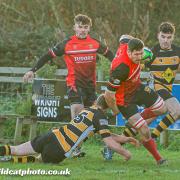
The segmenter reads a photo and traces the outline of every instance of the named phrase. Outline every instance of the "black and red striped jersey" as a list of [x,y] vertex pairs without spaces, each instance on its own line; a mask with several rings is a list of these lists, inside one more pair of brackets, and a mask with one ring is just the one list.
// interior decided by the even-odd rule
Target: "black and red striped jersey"
[[121,106],[128,105],[131,99],[139,87],[141,83],[140,78],[140,73],[141,67],[140,69],[140,64],[136,64],[131,61],[133,60],[130,60],[127,54],[127,50],[128,46],[127,43],[120,43],[120,45],[118,49],[115,57],[112,62],[111,67],[110,77],[108,85],[108,89],[109,91],[113,91],[117,94],[115,94],[116,98],[116,104]]
[[152,75],[153,75],[154,80],[154,84],[155,90],[166,89],[170,91],[171,93],[172,89],[172,85],[175,79],[176,73],[180,64],[180,47],[173,45],[172,44],[171,49],[166,50],[162,49],[161,48],[159,44],[152,48],[153,56],[154,56],[152,60],[148,63],[146,65],[150,70]]
[[108,121],[105,115],[102,110],[94,106],[90,106],[92,107],[83,110],[68,124],[58,129],[52,130],[55,135],[60,145],[64,152],[66,157],[70,157],[74,149],[80,144],[87,138],[91,136],[95,133],[96,133],[100,134],[102,138],[105,138],[110,136],[110,132],[108,128]]
[[36,65],[32,70],[35,71],[44,65],[47,61],[52,59],[56,57],[57,56],[64,56],[64,60],[66,64],[68,72],[67,79],[66,77],[67,86],[74,87],[78,86],[79,87],[95,87],[96,81],[96,65],[97,55],[98,53],[103,55],[109,59],[111,62],[114,56],[112,52],[108,49],[108,47],[100,43],[100,42],[93,38],[89,35],[84,39],[79,39],[78,37],[74,35],[69,38],[58,44],[54,47],[49,49],[48,53],[40,58],[39,62]]

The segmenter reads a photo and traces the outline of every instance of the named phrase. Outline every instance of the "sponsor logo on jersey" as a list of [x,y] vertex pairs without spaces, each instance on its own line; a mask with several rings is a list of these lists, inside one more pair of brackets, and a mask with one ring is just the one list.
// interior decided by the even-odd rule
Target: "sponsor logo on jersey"
[[94,59],[94,56],[79,56],[81,57],[77,56],[75,57],[74,58],[75,62],[82,61],[90,61]]

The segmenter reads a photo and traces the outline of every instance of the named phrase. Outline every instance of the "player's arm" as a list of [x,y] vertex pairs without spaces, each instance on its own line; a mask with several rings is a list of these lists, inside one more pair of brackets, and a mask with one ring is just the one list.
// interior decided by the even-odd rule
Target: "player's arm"
[[110,50],[108,46],[100,42],[99,43],[99,47],[97,53],[98,53],[102,55],[107,58],[110,62],[112,61],[114,57],[114,53]]
[[129,68],[126,64],[122,63],[120,65],[111,71],[110,78],[108,83],[107,90],[105,92],[105,98],[107,103],[109,107],[110,108],[111,108],[114,114],[115,115],[119,113],[118,107],[117,107],[116,103],[116,99],[115,95],[116,91],[120,88],[122,81],[126,80],[128,77],[129,72]]
[[37,62],[33,68],[24,75],[23,80],[26,82],[34,77],[34,73],[42,67],[48,62],[50,61],[57,56],[60,56],[64,54],[64,49],[66,41],[64,41],[58,44],[54,47],[50,49],[49,50],[49,51],[39,58],[38,62]]
[[127,137],[123,135],[119,135],[117,134],[111,133],[112,138],[117,142],[121,144],[129,143],[135,145],[133,146],[139,147],[140,145],[139,141],[132,137]]
[[131,153],[120,145],[119,143],[114,140],[112,136],[108,136],[110,137],[103,138],[103,140],[107,147],[108,147],[119,154],[123,156],[125,160],[129,160],[131,157]]
[[94,125],[95,128],[98,133],[99,134],[100,134],[103,140],[107,146],[111,149],[115,151],[119,154],[123,156],[125,160],[129,160],[131,157],[131,153],[125,149],[118,143],[112,138],[111,133],[108,126],[108,121],[105,116],[105,115],[99,112],[100,113],[96,114],[94,118],[95,118]]

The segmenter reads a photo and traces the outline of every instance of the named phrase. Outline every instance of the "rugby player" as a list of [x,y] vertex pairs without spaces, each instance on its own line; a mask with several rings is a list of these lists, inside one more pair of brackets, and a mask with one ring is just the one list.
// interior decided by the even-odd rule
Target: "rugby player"
[[103,55],[111,61],[115,55],[110,51],[108,47],[97,40],[93,38],[89,35],[90,29],[92,25],[92,19],[85,15],[79,14],[74,18],[74,27],[75,35],[72,36],[59,43],[54,47],[49,49],[49,51],[41,57],[35,66],[28,72],[24,76],[24,81],[28,81],[34,77],[34,73],[49,61],[56,60],[55,57],[59,56],[63,56],[67,67],[68,73],[66,78],[66,82],[68,90],[67,90],[71,108],[71,118],[73,119],[84,107],[88,107],[92,105],[96,98],[95,85],[96,87],[96,62],[98,53]]
[[[160,24],[158,28],[158,32],[157,36],[159,43],[152,48],[153,56],[152,60],[146,63],[145,62],[145,66],[149,68],[151,73],[152,74],[154,79],[153,83],[154,89],[163,99],[164,100],[168,110],[168,114],[164,117],[153,131],[152,134],[152,138],[156,138],[159,137],[161,132],[166,129],[171,125],[178,119],[180,118],[180,104],[178,100],[172,95],[172,86],[174,82],[177,70],[178,72],[180,68],[180,47],[177,46],[173,44],[172,43],[174,39],[175,31],[175,27],[172,23],[168,22],[164,22]],[[136,135],[136,131],[132,128],[129,127],[124,130],[124,135],[132,137]],[[155,117],[146,120],[149,124],[153,121]]]
[[45,163],[58,163],[62,161],[66,158],[71,157],[73,150],[78,146],[86,139],[96,133],[100,134],[105,144],[114,151],[121,155],[127,162],[131,157],[131,153],[127,150],[121,146],[121,143],[132,143],[137,146],[139,145],[139,142],[135,139],[131,137],[125,137],[127,136],[113,134],[109,131],[108,126],[108,121],[105,115],[105,111],[108,107],[104,97],[104,95],[100,95],[97,100],[96,104],[88,108],[83,110],[68,124],[57,129],[52,130],[47,133],[43,135],[38,136],[31,141],[15,146],[4,145],[0,147],[0,156],[7,156],[11,155],[12,157],[9,159],[2,159],[14,162],[34,162],[38,159],[33,155],[40,153],[42,161]]
[[[85,15],[79,14],[74,18],[74,27],[75,35],[68,38],[58,44],[54,47],[49,49],[49,51],[41,57],[35,66],[28,72],[24,76],[24,81],[28,81],[34,77],[34,73],[39,69],[46,63],[54,58],[58,56],[64,56],[64,60],[66,64],[68,72],[66,79],[68,98],[70,102],[71,116],[72,120],[84,107],[90,107],[94,102],[96,98],[96,94],[95,90],[96,86],[96,67],[97,53],[101,54],[108,59],[112,61],[114,54],[110,51],[108,47],[97,40],[93,38],[89,35],[90,29],[92,25],[92,19]],[[74,153],[75,156],[79,156],[81,152],[78,147]]]
[[[157,150],[155,142],[152,138],[147,124],[145,119],[149,118],[160,115],[166,113],[167,110],[163,100],[160,96],[147,86],[142,84],[140,78],[140,73],[141,69],[140,66],[140,62],[143,56],[143,52],[144,44],[140,39],[134,38],[130,36],[123,35],[120,40],[120,45],[117,51],[116,56],[113,60],[111,65],[111,69],[110,78],[107,91],[105,92],[105,96],[107,104],[113,111],[116,116],[120,111],[124,117],[128,120],[129,125],[135,129],[141,135],[142,143],[147,150],[151,153],[158,164],[162,164],[166,161],[162,157]],[[138,111],[137,105],[142,106],[140,105],[145,105],[145,111],[141,115]]]
[[180,119],[180,104],[178,100],[172,95],[172,86],[174,82],[176,74],[177,71],[180,70],[180,47],[176,46],[177,45],[172,44],[174,38],[175,32],[175,27],[172,23],[168,22],[162,22],[158,28],[158,34],[157,36],[159,43],[152,48],[152,51],[154,56],[153,60],[148,63],[147,66],[149,68],[154,79],[154,83],[153,81],[155,91],[163,98],[167,107],[169,113],[163,118],[157,126],[152,133],[152,137],[155,138],[159,137],[161,132],[172,124],[178,119]]

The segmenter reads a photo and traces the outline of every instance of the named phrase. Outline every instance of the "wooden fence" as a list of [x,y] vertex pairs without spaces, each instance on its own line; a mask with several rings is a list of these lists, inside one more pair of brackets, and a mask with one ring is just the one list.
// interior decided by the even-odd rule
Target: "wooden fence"
[[[28,124],[30,125],[29,140],[36,136],[37,117],[33,116],[26,116],[18,114],[2,114],[4,113],[0,114],[0,135],[2,139],[3,124],[4,120],[12,118],[15,118],[16,120],[16,125],[14,138],[13,140],[14,144],[17,144],[21,142],[21,136],[23,125],[24,124]],[[22,78],[25,73],[30,70],[30,68],[12,67],[0,67],[0,82],[1,84],[5,83],[14,84],[20,83],[18,84],[23,84],[23,80]],[[65,69],[57,69],[55,73],[55,74],[58,79],[65,79],[65,77],[67,74],[67,70]],[[165,145],[167,145],[168,139],[168,131],[163,131],[165,132],[161,134],[161,143]],[[143,79],[147,79],[150,78],[150,74],[147,72],[142,72],[141,74],[141,78]],[[97,75],[97,79],[103,81],[103,73],[102,71],[98,71]],[[180,83],[180,74],[177,74],[176,79],[175,78],[176,83]],[[30,97],[33,94],[29,94]],[[2,93],[2,89],[0,90],[1,92],[0,93]],[[1,142],[3,140],[1,139],[0,139]]]

